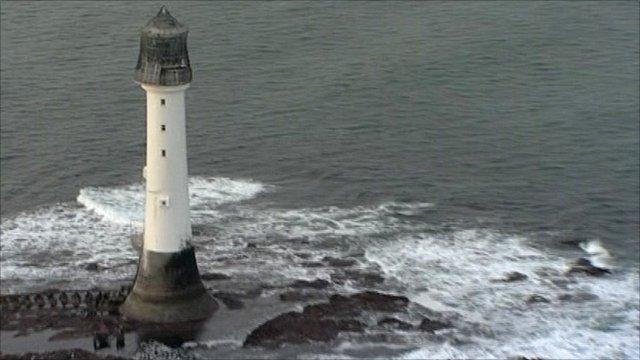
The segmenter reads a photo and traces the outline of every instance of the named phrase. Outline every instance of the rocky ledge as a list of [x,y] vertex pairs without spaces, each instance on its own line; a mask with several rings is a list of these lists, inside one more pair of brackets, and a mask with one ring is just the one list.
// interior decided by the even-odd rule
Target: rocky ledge
[[305,306],[301,313],[293,311],[281,314],[257,327],[246,337],[243,347],[260,346],[271,348],[276,348],[288,343],[293,344],[316,342],[328,342],[336,339],[340,333],[362,333],[368,329],[393,329],[407,331],[420,331],[432,332],[453,326],[445,321],[425,318],[417,325],[389,316],[390,313],[400,317],[408,317],[407,312],[410,302],[407,297],[370,291],[366,291],[350,295],[333,294],[329,297],[329,301]]

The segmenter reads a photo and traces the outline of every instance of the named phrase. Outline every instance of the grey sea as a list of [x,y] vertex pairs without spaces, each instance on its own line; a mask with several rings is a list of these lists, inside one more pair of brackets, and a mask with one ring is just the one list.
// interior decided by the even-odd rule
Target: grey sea
[[[640,198],[639,2],[498,2],[167,2],[171,13],[190,28],[189,49],[195,78],[186,96],[191,208],[200,270],[227,273],[239,288],[260,281],[277,286],[298,279],[335,279],[335,268],[304,266],[325,256],[354,258],[358,268],[385,278],[382,283],[332,282],[333,290],[346,293],[371,288],[403,294],[418,304],[461,316],[459,329],[428,340],[400,331],[386,342],[373,344],[345,336],[332,348],[301,347],[293,352],[302,358],[369,357],[385,345],[401,358],[504,358],[517,355],[546,358],[640,358],[639,219]],[[5,295],[54,287],[78,289],[132,278],[138,258],[129,237],[142,230],[144,188],[141,176],[145,153],[145,94],[133,81],[141,27],[159,10],[159,2],[1,2],[1,24],[1,219],[0,288]],[[180,352],[224,350],[226,355],[243,357],[242,338],[231,331],[223,343],[200,339]],[[612,271],[604,277],[577,276],[567,280],[563,273],[579,257]],[[508,284],[492,281],[513,270],[527,275],[527,280]],[[559,295],[588,292],[590,301],[562,302]],[[550,302],[526,307],[523,300],[535,293]],[[86,270],[89,263],[99,264],[100,272]]]

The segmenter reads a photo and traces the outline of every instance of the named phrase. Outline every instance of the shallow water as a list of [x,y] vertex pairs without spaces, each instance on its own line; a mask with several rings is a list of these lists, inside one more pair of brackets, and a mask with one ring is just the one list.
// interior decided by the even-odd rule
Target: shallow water
[[[299,278],[330,278],[335,269],[306,267],[303,263],[327,256],[353,256],[361,269],[385,276],[381,289],[403,293],[426,306],[458,313],[466,320],[447,342],[428,342],[402,335],[416,349],[403,353],[407,357],[504,357],[518,354],[545,357],[639,357],[639,94],[638,4],[631,2],[435,3],[180,3],[167,4],[174,15],[190,27],[190,52],[195,78],[187,97],[191,204],[200,269],[231,274],[240,288],[262,281],[282,285]],[[137,257],[129,237],[141,230],[143,187],[140,178],[144,157],[144,95],[131,80],[137,55],[137,31],[160,7],[154,3],[1,3],[1,225],[0,277],[3,294],[55,287],[78,288],[131,278]],[[568,264],[581,255],[613,270],[611,277],[565,279]],[[561,302],[559,294],[580,292],[598,295],[596,301]],[[509,284],[492,281],[511,270],[527,274],[527,281]],[[363,345],[345,340],[336,352],[357,357]],[[551,303],[528,308],[523,300],[534,292],[550,299]],[[339,291],[359,290],[365,285],[351,282],[336,285]],[[94,261],[103,269],[96,274],[83,267]],[[300,349],[299,356],[317,356]]]

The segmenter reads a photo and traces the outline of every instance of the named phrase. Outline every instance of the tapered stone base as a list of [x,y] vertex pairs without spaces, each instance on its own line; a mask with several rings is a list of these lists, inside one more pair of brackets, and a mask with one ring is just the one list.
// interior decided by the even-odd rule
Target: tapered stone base
[[166,253],[143,250],[140,259],[134,285],[126,300],[120,308],[121,314],[130,319],[144,322],[165,323],[170,323],[203,320],[212,315],[218,308],[217,302],[209,295],[201,281],[195,258],[194,248],[190,246],[179,252],[173,253]]

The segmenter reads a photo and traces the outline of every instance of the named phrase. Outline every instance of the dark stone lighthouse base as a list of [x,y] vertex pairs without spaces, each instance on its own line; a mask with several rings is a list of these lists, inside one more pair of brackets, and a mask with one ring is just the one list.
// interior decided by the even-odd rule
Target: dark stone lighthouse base
[[189,246],[183,250],[175,253],[166,253],[143,250],[139,261],[137,275],[132,289],[120,310],[125,317],[141,322],[170,323],[203,320],[212,315],[218,308],[217,302],[209,295],[201,281],[197,266],[193,247]]

